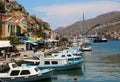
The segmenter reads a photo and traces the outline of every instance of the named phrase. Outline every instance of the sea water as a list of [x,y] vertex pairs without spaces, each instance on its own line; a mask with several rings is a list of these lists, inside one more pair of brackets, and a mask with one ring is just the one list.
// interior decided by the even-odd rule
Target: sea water
[[[92,46],[92,51],[86,52],[85,51],[84,57],[85,61],[83,66],[82,69],[77,69],[61,71],[55,71],[51,79],[49,79],[38,81],[34,81],[37,82],[120,82],[120,41],[109,41],[105,43],[92,43],[91,48]],[[74,79],[76,76],[76,80]]]

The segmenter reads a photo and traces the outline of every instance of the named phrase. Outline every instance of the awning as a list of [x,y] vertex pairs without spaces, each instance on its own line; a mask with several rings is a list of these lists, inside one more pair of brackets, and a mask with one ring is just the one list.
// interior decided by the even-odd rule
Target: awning
[[0,41],[0,48],[8,47],[12,47],[12,44],[11,46],[10,41]]
[[38,41],[30,37],[28,37],[28,42],[36,43]]
[[42,40],[42,37],[37,37],[36,40]]

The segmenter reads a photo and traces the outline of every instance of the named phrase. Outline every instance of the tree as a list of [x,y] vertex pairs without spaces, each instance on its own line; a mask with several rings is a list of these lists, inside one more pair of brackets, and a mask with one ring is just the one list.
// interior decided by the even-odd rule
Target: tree
[[11,32],[10,35],[10,37],[8,37],[8,40],[10,40],[10,44],[12,45],[14,50],[16,49],[16,45],[20,44],[20,42],[16,39],[15,35],[16,34]]
[[42,30],[40,26],[39,28],[35,28],[33,34],[38,36],[42,36]]
[[0,13],[5,13],[5,9],[4,4],[1,0],[0,2]]
[[61,42],[66,42],[64,41],[68,42],[68,38],[63,37],[63,38],[60,39]]

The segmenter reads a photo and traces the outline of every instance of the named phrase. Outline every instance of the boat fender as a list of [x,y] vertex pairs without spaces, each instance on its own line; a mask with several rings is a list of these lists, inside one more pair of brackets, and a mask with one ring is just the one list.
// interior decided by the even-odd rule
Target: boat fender
[[77,76],[75,74],[74,79],[75,82],[77,80]]

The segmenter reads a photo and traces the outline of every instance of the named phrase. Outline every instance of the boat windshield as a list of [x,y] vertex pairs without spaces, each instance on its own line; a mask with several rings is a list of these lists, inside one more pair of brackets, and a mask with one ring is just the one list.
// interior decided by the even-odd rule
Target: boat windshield
[[15,68],[17,67],[17,64],[12,64],[12,67]]

